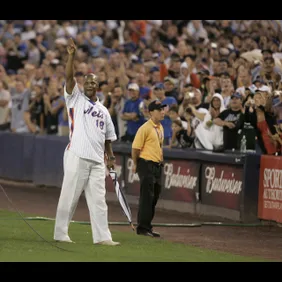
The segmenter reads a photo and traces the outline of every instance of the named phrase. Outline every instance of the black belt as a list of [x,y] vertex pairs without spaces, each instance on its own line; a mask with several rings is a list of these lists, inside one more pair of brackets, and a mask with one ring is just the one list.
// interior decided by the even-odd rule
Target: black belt
[[142,159],[144,158],[139,158],[139,160],[141,160],[147,163],[149,163],[159,167],[163,167],[164,163],[163,165],[163,162],[155,162],[150,160]]

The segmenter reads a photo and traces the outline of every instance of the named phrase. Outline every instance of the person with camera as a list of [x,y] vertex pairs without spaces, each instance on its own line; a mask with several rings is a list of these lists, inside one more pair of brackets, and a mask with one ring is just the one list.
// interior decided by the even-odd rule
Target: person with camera
[[[185,111],[185,119],[187,120],[188,124],[191,124],[191,130],[193,130],[195,139],[194,140],[194,146],[195,148],[200,149],[213,150],[214,148],[212,144],[212,135],[210,131],[205,127],[206,122],[210,119],[210,115],[208,110],[205,108],[196,108],[193,104],[189,104]],[[187,135],[190,136],[190,134]],[[188,126],[187,129],[188,131]]]
[[245,121],[250,123],[254,128],[256,132],[257,140],[258,145],[264,155],[265,154],[274,155],[280,151],[280,145],[277,139],[276,133],[277,133],[275,126],[276,125],[276,121],[275,117],[272,113],[268,111],[266,107],[267,103],[265,95],[259,90],[257,90],[254,95],[253,100],[248,100],[245,104]]
[[184,149],[186,148],[190,148],[193,146],[195,137],[194,137],[192,128],[191,127],[190,120],[187,127],[186,129],[185,129],[181,120],[175,119],[177,120],[173,120],[172,125],[173,136],[172,137],[171,143],[169,146],[169,148],[180,148]]

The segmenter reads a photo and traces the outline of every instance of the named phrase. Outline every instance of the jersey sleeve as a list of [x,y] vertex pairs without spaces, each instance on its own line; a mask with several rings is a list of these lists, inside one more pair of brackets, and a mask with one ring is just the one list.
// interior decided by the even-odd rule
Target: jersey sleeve
[[79,95],[81,95],[81,92],[78,87],[78,84],[76,83],[71,94],[67,93],[66,87],[66,83],[64,86],[64,97],[66,102],[66,106],[69,108],[73,108],[77,102]]
[[132,148],[135,149],[141,150],[144,146],[146,137],[146,131],[144,127],[142,125],[138,130],[135,137],[133,142],[132,144]]
[[116,141],[117,139],[117,138],[113,122],[112,123],[112,119],[108,111],[107,110],[106,119],[106,129],[105,140]]

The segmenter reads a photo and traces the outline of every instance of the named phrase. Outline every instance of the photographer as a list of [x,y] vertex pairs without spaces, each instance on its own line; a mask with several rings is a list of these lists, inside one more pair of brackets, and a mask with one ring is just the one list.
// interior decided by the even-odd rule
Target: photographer
[[188,126],[186,129],[184,128],[181,120],[177,120],[177,119],[172,122],[172,129],[173,133],[170,145],[167,147],[172,148],[174,147],[179,148],[189,148],[193,146],[194,139],[193,132],[192,128],[191,127],[190,121],[188,122]]
[[209,104],[207,103],[203,103],[202,100],[202,94],[200,90],[189,85],[187,85],[187,89],[188,91],[184,93],[184,98],[182,103],[179,107],[179,113],[180,117],[184,117],[184,115],[185,109],[189,106],[187,105],[191,105],[197,109],[203,108],[208,110],[209,108]]
[[255,93],[253,100],[254,100],[254,105],[252,99],[245,103],[245,121],[250,123],[254,127],[256,131],[257,141],[260,148],[263,154],[275,155],[276,153],[280,151],[280,147],[279,143],[276,139],[277,136],[275,134],[277,133],[275,127],[276,123],[275,116],[271,113],[266,110],[266,105],[267,103],[265,95],[258,89]]
[[208,110],[204,108],[200,108],[196,109],[196,108],[193,104],[189,104],[185,111],[185,117],[188,123],[189,123],[190,120],[192,131],[193,129],[195,137],[194,144],[195,148],[200,149],[213,150],[214,148],[211,141],[212,141],[212,135],[210,131],[206,129],[205,125],[208,120],[210,120],[210,115]]

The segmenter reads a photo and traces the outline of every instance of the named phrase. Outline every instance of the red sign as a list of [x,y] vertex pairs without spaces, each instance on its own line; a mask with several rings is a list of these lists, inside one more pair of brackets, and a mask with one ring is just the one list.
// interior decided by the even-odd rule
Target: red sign
[[260,169],[259,193],[258,212],[258,218],[266,220],[272,220],[277,222],[282,223],[282,157],[266,155],[261,156]]
[[[118,181],[121,187],[123,187],[124,180],[123,177],[123,156],[116,153],[115,152],[116,162],[115,169],[117,173],[118,179]],[[106,190],[109,192],[115,192],[115,190],[112,179],[111,178],[109,175],[108,171],[107,169],[106,180]]]
[[[192,162],[179,160],[167,160],[164,164],[162,179],[162,190],[160,196],[161,199],[165,199],[175,201],[195,202],[199,194],[199,176],[200,164],[196,162]],[[138,174],[133,174],[132,171],[133,165],[133,161],[130,157],[126,157],[125,166],[125,181],[126,193],[132,195],[139,196],[140,184]]]
[[243,185],[243,169],[244,168],[230,165],[224,165],[211,164],[207,165],[202,165],[201,176],[201,192],[200,192],[202,204],[217,206],[240,211],[240,199],[242,191]]

